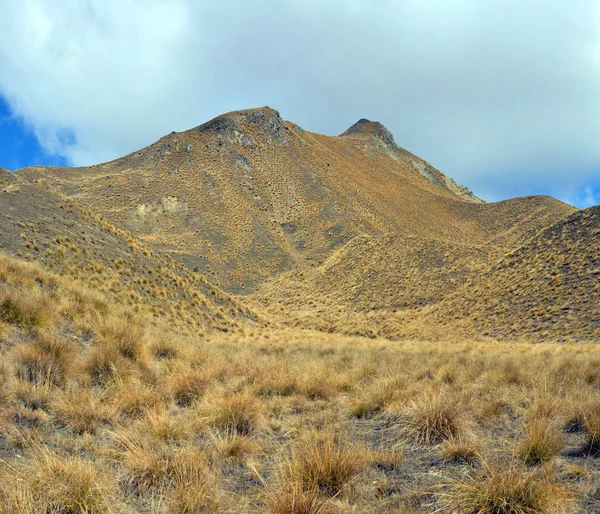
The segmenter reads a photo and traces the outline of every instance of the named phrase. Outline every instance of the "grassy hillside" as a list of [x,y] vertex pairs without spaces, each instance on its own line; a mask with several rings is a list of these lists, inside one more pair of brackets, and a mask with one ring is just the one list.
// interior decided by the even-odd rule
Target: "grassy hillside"
[[599,233],[600,228],[599,207],[578,212],[542,231],[511,252],[497,242],[484,245],[451,244],[424,238],[391,236],[355,238],[318,268],[296,271],[267,282],[253,298],[261,308],[293,327],[318,329],[323,331],[393,338],[420,337],[437,339],[454,335],[466,337],[487,337],[501,340],[558,341],[600,341],[600,290],[598,277]]
[[453,318],[466,318],[478,332],[497,338],[520,337],[543,341],[558,339],[563,341],[584,340],[600,340],[600,207],[593,207],[576,213],[548,228],[491,267],[488,272],[480,276],[472,276],[465,280],[465,285],[435,309],[434,320],[444,323]]
[[210,327],[232,330],[244,320],[257,320],[256,316],[232,297],[210,284],[201,275],[191,272],[184,266],[167,255],[146,245],[126,230],[118,227],[93,211],[5,171],[0,178],[5,184],[4,191],[0,190],[0,247],[27,260],[38,262],[48,269],[77,280],[98,291],[109,294],[114,301],[130,306],[137,311],[150,313],[180,329],[196,333]]

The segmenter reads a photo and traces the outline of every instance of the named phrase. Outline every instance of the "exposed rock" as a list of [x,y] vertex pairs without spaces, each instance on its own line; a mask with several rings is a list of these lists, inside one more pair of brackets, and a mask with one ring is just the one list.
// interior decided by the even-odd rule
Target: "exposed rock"
[[411,164],[416,171],[422,176],[434,184],[443,189],[447,190],[469,202],[476,203],[485,203],[477,197],[466,187],[458,184],[450,178],[429,168],[426,162],[422,161],[411,160]]
[[341,136],[364,135],[369,136],[380,141],[384,147],[391,151],[397,151],[398,149],[392,134],[385,126],[378,122],[374,122],[363,118],[346,130]]
[[268,107],[228,113],[218,117],[196,128],[200,132],[211,132],[219,138],[226,141],[242,146],[255,146],[255,142],[250,134],[258,129],[261,134],[261,141],[267,140],[288,145],[289,143],[286,133],[291,133],[291,132],[277,111]]
[[1,191],[8,194],[13,195],[20,193],[20,188],[18,185],[12,184],[0,189],[0,191]]
[[424,162],[421,162],[413,160],[411,163],[412,165],[422,176],[436,185],[443,188],[444,187],[441,182],[437,179],[433,173],[427,166]]

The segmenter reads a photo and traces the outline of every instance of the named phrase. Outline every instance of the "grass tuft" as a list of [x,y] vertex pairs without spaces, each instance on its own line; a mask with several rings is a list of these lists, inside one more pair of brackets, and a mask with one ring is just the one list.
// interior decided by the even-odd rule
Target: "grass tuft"
[[450,397],[442,395],[427,396],[412,402],[402,413],[402,419],[401,434],[404,438],[417,444],[438,444],[446,440],[461,438],[467,434],[468,420],[465,406],[461,403]]
[[528,465],[535,466],[549,461],[555,457],[564,447],[563,437],[559,425],[555,422],[545,417],[532,419],[529,424],[527,436],[518,449],[518,456]]
[[465,514],[556,514],[570,512],[573,507],[572,498],[568,490],[556,482],[539,468],[532,469],[517,461],[484,463],[481,469],[473,470],[468,478],[451,481],[449,489],[442,497],[443,511]]
[[293,451],[290,472],[292,480],[296,480],[301,484],[304,491],[317,490],[328,496],[337,496],[345,486],[348,486],[364,464],[363,454],[353,449],[344,437],[336,433],[331,429],[324,433],[314,433],[305,441],[299,444]]
[[229,434],[237,434],[243,436],[247,436],[253,433],[260,423],[262,407],[256,398],[248,394],[242,393],[236,393],[220,400],[216,406],[213,416],[213,423],[215,427]]

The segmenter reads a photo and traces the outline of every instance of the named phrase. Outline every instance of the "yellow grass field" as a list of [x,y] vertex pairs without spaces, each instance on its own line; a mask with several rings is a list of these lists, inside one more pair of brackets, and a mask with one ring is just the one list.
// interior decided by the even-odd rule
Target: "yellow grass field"
[[191,513],[410,513],[431,512],[497,514],[599,512],[600,508],[600,350],[597,343],[560,344],[500,343],[490,339],[399,340],[346,336],[296,328],[267,328],[247,323],[228,333],[216,331],[184,337],[146,315],[137,314],[67,277],[52,276],[38,265],[0,256],[0,512],[9,514]]

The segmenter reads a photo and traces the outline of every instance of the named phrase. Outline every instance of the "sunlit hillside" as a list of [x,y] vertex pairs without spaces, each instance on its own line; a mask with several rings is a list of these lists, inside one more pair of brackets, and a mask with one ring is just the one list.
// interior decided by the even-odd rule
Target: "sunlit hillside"
[[600,511],[600,208],[580,210],[543,195],[486,204],[426,162],[398,146],[383,125],[363,119],[337,137],[307,132],[268,107],[225,114],[189,131],[170,134],[146,148],[115,161],[86,168],[29,167],[14,173],[0,168],[0,514],[196,514],[203,513],[338,514],[379,513],[542,514]]

